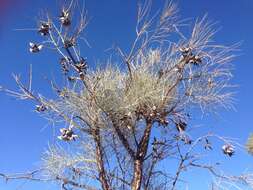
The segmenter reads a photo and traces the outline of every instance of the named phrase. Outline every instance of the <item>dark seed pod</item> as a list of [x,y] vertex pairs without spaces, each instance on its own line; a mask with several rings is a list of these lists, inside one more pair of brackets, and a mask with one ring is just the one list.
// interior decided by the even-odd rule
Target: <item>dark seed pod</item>
[[76,67],[79,71],[84,71],[82,72],[86,73],[88,67],[87,62],[87,60],[83,58],[81,58],[81,60],[75,65]]
[[79,72],[80,79],[83,80],[85,79],[85,76],[83,72]]
[[184,122],[180,120],[177,124],[176,122],[176,127],[179,132],[184,132],[186,130],[187,124]]
[[61,130],[60,128],[61,135],[57,137],[61,140],[68,141],[74,140],[75,141],[78,136],[74,134],[75,133],[71,130],[73,129],[69,129],[63,128]]
[[61,66],[64,74],[67,74],[69,71],[69,67],[70,59],[68,58],[69,59],[64,58],[61,58],[60,61]]
[[182,133],[176,136],[177,141],[178,140],[181,140],[182,141],[186,144],[188,145],[192,144],[192,139],[187,135],[184,133]]
[[234,155],[235,151],[233,146],[229,144],[226,144],[222,146],[222,150],[224,154],[229,156],[230,157]]
[[68,48],[72,47],[76,45],[75,39],[73,38],[69,38],[71,39],[65,39],[64,42],[64,47],[66,48]]
[[74,77],[68,76],[67,80],[68,78],[68,81],[73,82],[77,79]]
[[166,126],[170,123],[164,118],[160,118],[158,122],[160,124],[158,125]]
[[60,64],[63,65],[68,65],[71,61],[71,59],[69,58],[64,58],[64,57],[60,59]]
[[38,30],[39,33],[43,36],[45,36],[49,34],[50,27],[51,29],[50,23],[46,22],[42,22]]
[[201,58],[199,56],[195,55],[196,56],[192,56],[189,60],[189,63],[195,65],[200,65],[202,62]]
[[42,112],[46,111],[47,108],[42,104],[41,105],[37,105],[36,108],[37,113],[38,112]]
[[30,46],[29,51],[32,53],[38,53],[43,47],[43,45],[41,45],[30,42],[29,45]]
[[158,72],[159,79],[160,78],[164,75],[164,73],[163,68],[162,70],[161,68]]
[[192,49],[189,47],[181,47],[183,48],[179,48],[179,50],[181,53],[183,57],[188,57],[186,56],[192,55]]
[[212,150],[212,146],[208,139],[206,137],[205,142],[206,142],[204,148],[207,150]]
[[70,26],[71,25],[70,12],[68,11],[62,10],[61,15],[60,13],[59,19],[62,25],[65,26]]

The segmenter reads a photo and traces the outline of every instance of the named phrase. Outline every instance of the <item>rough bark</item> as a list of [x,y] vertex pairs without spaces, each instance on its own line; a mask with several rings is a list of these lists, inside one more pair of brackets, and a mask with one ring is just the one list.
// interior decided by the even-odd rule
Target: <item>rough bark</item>
[[132,190],[140,190],[141,188],[143,173],[143,169],[144,159],[147,153],[148,146],[151,132],[152,127],[152,123],[151,121],[149,122],[148,120],[146,127],[146,128],[139,144],[137,152],[135,157],[134,164],[134,173],[132,181]]
[[95,141],[96,153],[96,161],[98,169],[99,175],[99,180],[101,184],[103,190],[111,190],[110,185],[109,187],[108,181],[106,175],[106,171],[104,166],[103,153],[101,141],[100,133],[99,129],[95,129],[93,133],[94,141]]
[[132,190],[140,190],[141,188],[141,184],[143,172],[143,161],[139,159],[138,159],[134,161],[134,176],[132,182]]
[[122,132],[119,127],[115,122],[113,122],[113,126],[115,131],[117,134],[117,135],[119,138],[122,144],[125,148],[127,152],[128,152],[132,159],[133,158],[135,157],[135,152],[131,147],[127,139]]

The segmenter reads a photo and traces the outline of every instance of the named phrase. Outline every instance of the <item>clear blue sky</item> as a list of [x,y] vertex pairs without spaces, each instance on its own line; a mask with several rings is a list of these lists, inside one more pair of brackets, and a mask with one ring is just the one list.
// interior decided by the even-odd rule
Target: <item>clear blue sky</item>
[[[252,122],[253,114],[253,62],[253,1],[251,0],[178,0],[179,7],[182,17],[191,19],[203,16],[206,12],[211,19],[219,22],[217,26],[223,27],[216,35],[215,41],[229,45],[235,42],[243,41],[239,55],[234,62],[234,78],[232,82],[239,85],[236,91],[236,111],[222,111],[219,117],[210,117],[205,120],[201,120],[198,116],[194,116],[195,123],[205,123],[205,130],[210,127],[219,134],[232,137],[237,138],[240,143],[244,144],[248,136],[253,130]],[[11,73],[21,73],[25,78],[30,64],[33,64],[34,80],[35,89],[48,92],[46,89],[46,81],[42,78],[46,75],[51,77],[53,73],[61,72],[57,64],[57,60],[53,53],[49,52],[45,52],[38,55],[31,55],[28,51],[28,41],[37,40],[36,34],[30,31],[15,31],[12,29],[21,28],[30,28],[36,25],[36,16],[38,16],[41,10],[48,10],[52,13],[57,11],[58,0],[20,0],[6,7],[4,13],[0,7],[0,39],[1,43],[0,58],[0,84],[11,88],[15,88],[15,84],[12,79]],[[28,102],[15,101],[15,99],[0,93],[0,116],[1,120],[0,145],[0,172],[10,173],[35,168],[39,160],[42,153],[52,139],[52,127],[45,127],[46,121],[33,111],[33,105]],[[133,40],[134,33],[136,6],[136,2],[128,0],[86,0],[86,4],[91,20],[86,35],[92,47],[91,49],[84,47],[83,52],[93,64],[96,59],[105,60],[106,55],[105,50],[114,44],[118,44],[124,48],[128,48],[128,42]],[[238,174],[246,169],[253,169],[253,157],[249,156],[242,150],[238,150],[235,156],[231,159],[219,157],[213,158],[226,163],[224,167],[235,174]],[[28,190],[54,190],[48,185],[33,184],[12,183],[6,184],[0,181],[0,190],[13,190],[17,188]],[[191,181],[189,189],[203,189],[206,185],[208,181],[204,175],[198,177],[196,173],[192,173]],[[162,0],[155,0],[154,7],[160,7],[163,5]],[[0,1],[0,6],[3,5],[1,0]]]

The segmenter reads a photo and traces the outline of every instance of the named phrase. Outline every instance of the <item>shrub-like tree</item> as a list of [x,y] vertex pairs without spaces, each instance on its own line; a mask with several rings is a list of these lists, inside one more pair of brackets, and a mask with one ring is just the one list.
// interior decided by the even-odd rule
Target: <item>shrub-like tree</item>
[[[200,137],[190,136],[188,131],[193,129],[189,123],[192,114],[199,108],[203,114],[216,111],[218,107],[228,108],[232,106],[231,86],[229,82],[232,76],[231,71],[231,63],[235,46],[226,46],[213,43],[212,39],[214,34],[213,23],[209,22],[205,16],[195,22],[189,37],[181,32],[181,26],[185,24],[179,17],[176,5],[168,2],[161,11],[151,16],[151,1],[147,0],[138,7],[136,31],[136,38],[132,44],[129,53],[118,47],[113,48],[120,58],[117,64],[113,64],[111,59],[105,67],[88,68],[89,61],[82,56],[79,48],[80,38],[87,25],[87,16],[85,10],[80,13],[78,21],[75,14],[75,1],[62,9],[59,17],[53,19],[48,16],[44,20],[40,20],[38,31],[46,40],[39,43],[30,42],[30,53],[38,53],[46,48],[53,48],[61,56],[60,63],[66,81],[62,87],[52,82],[52,88],[56,95],[54,101],[34,92],[32,88],[31,72],[28,86],[22,83],[19,76],[14,76],[20,91],[14,91],[3,88],[4,91],[23,100],[30,100],[36,103],[36,111],[55,122],[65,122],[69,127],[57,129],[59,134],[58,139],[72,147],[71,153],[62,146],[52,144],[43,156],[41,168],[25,175],[10,175],[0,174],[7,179],[23,178],[45,181],[51,180],[59,182],[64,190],[74,188],[92,190],[98,189],[109,190],[117,189],[148,190],[176,189],[177,185],[183,182],[179,179],[181,173],[192,167],[207,169],[216,177],[225,180],[237,181],[239,178],[225,175],[203,161],[200,155],[201,151],[212,151],[211,141],[217,140],[223,142],[222,150],[226,157],[234,154],[235,143],[229,139],[210,133]],[[175,171],[169,170],[170,163],[174,165]]]

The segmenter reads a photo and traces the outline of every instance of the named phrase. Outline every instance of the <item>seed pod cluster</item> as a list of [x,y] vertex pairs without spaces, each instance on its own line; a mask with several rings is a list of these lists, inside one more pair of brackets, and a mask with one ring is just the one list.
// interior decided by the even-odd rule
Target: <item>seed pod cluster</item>
[[159,110],[155,110],[155,114],[156,118],[155,116],[155,121],[158,122],[159,127],[160,126],[164,126],[164,127],[168,125],[169,123],[167,119],[166,120],[167,112],[165,110],[159,111],[161,110],[157,111]]
[[146,106],[140,106],[135,113],[138,121],[139,120],[144,118],[154,122],[157,122],[159,126],[164,126],[164,127],[168,125],[169,123],[167,119],[166,118],[167,114],[166,110],[161,110],[159,109],[155,106],[151,107],[153,108],[151,109]]
[[202,63],[202,60],[200,56],[194,54],[192,50],[192,48],[188,47],[182,47],[184,48],[179,48],[180,53],[181,52],[183,60],[188,64],[199,65]]

